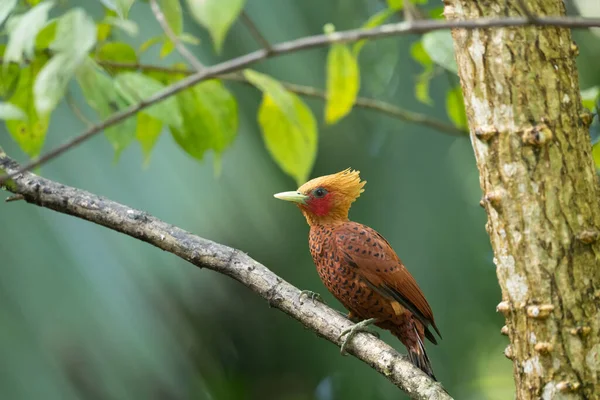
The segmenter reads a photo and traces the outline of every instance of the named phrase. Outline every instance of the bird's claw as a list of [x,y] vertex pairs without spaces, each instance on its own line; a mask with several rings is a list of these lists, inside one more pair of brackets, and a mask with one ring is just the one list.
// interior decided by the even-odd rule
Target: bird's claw
[[360,332],[369,333],[379,338],[379,333],[370,328],[369,326],[377,321],[376,317],[375,318],[367,319],[357,323],[354,325],[342,331],[338,337],[339,341],[345,334],[346,336],[341,345],[340,351],[342,355],[346,355],[346,349],[349,343],[356,334]]
[[317,293],[309,290],[302,290],[300,293],[299,297],[300,301],[304,295],[305,296],[313,301],[318,301],[325,304],[325,303],[320,294]]

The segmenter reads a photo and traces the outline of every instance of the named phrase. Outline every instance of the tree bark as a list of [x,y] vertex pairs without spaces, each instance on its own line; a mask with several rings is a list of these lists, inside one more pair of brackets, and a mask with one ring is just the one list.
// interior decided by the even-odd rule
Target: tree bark
[[[505,354],[512,359],[518,399],[600,399],[600,215],[598,205],[599,195],[588,130],[591,116],[582,109],[575,60],[577,48],[567,28],[533,27],[467,30],[457,29],[452,31],[456,56],[470,128],[470,135],[480,174],[480,184],[484,195],[481,203],[489,215],[486,227],[491,239],[503,299],[497,309],[505,315],[510,344]],[[526,3],[531,15],[565,15],[563,0],[446,0],[445,15],[448,20],[529,14],[518,5]]]

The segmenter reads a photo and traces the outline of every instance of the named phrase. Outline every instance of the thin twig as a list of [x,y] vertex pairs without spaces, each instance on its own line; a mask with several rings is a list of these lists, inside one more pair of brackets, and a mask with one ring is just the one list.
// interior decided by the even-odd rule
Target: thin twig
[[507,18],[481,18],[470,20],[427,20],[409,21],[384,25],[371,29],[358,29],[325,34],[306,37],[274,45],[270,51],[262,49],[244,55],[206,68],[169,86],[140,103],[129,107],[113,115],[80,135],[73,138],[46,153],[37,159],[21,167],[11,175],[0,176],[0,183],[18,174],[44,164],[97,134],[106,128],[114,125],[132,116],[138,112],[202,81],[227,73],[241,70],[259,61],[282,55],[329,45],[333,43],[352,42],[364,39],[372,39],[450,29],[482,29],[506,27],[549,26],[568,28],[581,28],[600,27],[600,18],[560,17],[549,17],[537,18],[534,22],[525,17],[511,17]]
[[[362,97],[358,97],[355,102],[354,106],[357,107],[381,112],[404,121],[429,127],[454,136],[466,136],[468,132],[452,125],[420,113],[409,111],[385,102],[373,99]],[[109,61],[97,60],[98,64],[114,68],[131,69],[138,69],[144,71],[158,71],[167,73],[191,75],[193,71],[189,69],[173,68],[135,63],[121,63]],[[304,96],[326,100],[326,94],[323,90],[309,86],[295,84],[283,81],[280,81],[281,85],[291,92]],[[247,84],[253,86],[243,75],[231,73],[216,76],[215,78]]]
[[78,107],[75,102],[71,93],[68,89],[65,96],[65,100],[68,106],[78,119],[79,119],[88,127],[89,127],[93,126],[93,122],[88,119]]
[[270,52],[272,48],[269,42],[262,34],[258,28],[244,10],[241,14],[241,19],[257,42],[266,50]]
[[199,72],[203,70],[204,66],[183,44],[172,29],[169,24],[157,1],[158,0],[150,0],[150,5],[156,19],[165,33],[166,35],[173,44],[182,57],[186,59],[192,66],[195,70]]
[[9,196],[9,197],[5,199],[5,202],[10,203],[8,202],[13,202],[23,200],[26,198],[21,194],[14,194],[16,195]]
[[[339,334],[352,325],[351,321],[341,316],[339,312],[318,301],[303,300],[299,289],[288,283],[261,264],[251,258],[242,251],[204,239],[163,221],[145,212],[134,209],[86,191],[71,187],[25,172],[15,178],[7,190],[24,196],[27,202],[98,224],[148,243],[158,248],[171,253],[199,267],[209,269],[235,279],[260,296],[272,306],[281,310],[323,338],[339,346],[341,342]],[[348,351],[380,373],[415,400],[452,400],[440,384],[431,379],[386,343],[372,335],[360,332],[349,344]],[[12,174],[20,169],[18,164],[0,151],[0,168]]]

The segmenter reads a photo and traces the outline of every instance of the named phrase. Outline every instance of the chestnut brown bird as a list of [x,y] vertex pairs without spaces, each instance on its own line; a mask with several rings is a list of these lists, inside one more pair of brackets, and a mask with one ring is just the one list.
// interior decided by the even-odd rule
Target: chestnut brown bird
[[321,279],[329,291],[350,311],[348,318],[357,323],[351,328],[341,333],[340,337],[347,335],[342,345],[342,354],[355,333],[368,330],[368,325],[373,324],[392,333],[406,346],[411,362],[431,377],[436,380],[423,341],[425,337],[437,345],[436,338],[430,330],[429,325],[441,336],[436,326],[431,308],[413,277],[408,271],[385,238],[373,229],[360,223],[349,221],[348,214],[351,205],[360,195],[366,182],[360,180],[359,171],[347,169],[341,172],[313,179],[303,185],[296,191],[274,194],[276,198],[296,203],[310,226],[309,242],[311,254]]

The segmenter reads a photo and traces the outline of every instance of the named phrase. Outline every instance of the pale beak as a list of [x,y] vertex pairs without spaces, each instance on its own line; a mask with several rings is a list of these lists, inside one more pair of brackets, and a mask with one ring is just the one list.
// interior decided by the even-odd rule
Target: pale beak
[[306,205],[306,200],[310,197],[296,191],[289,191],[287,192],[283,192],[275,194],[274,193],[274,197],[278,199]]

